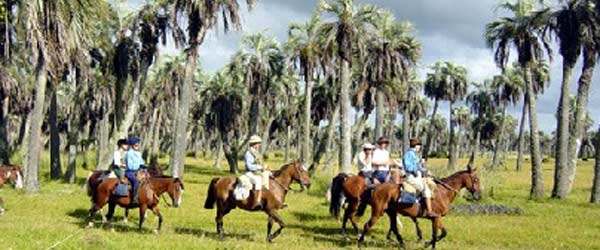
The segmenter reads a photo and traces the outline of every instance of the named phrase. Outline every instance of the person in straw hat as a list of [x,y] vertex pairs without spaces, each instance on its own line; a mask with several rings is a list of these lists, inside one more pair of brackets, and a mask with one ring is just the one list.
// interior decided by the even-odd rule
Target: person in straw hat
[[262,172],[265,168],[262,161],[262,156],[260,152],[260,148],[262,143],[262,138],[256,135],[252,135],[249,140],[249,146],[248,150],[244,153],[244,161],[246,169],[245,175],[249,178],[254,187],[252,191],[252,195],[254,198],[252,202],[252,209],[258,209],[261,207],[262,187]]
[[386,147],[389,145],[389,140],[386,136],[382,136],[377,140],[378,147],[374,150],[373,155],[373,159],[372,164],[374,172],[373,173],[373,177],[381,183],[385,183],[388,179],[390,171],[390,154]]
[[419,154],[422,145],[419,139],[414,138],[410,140],[410,147],[405,153],[403,157],[403,162],[404,170],[406,174],[405,182],[413,186],[419,192],[420,192],[425,200],[427,217],[438,217],[440,216],[434,213],[431,204],[432,192],[427,184],[423,180],[423,169],[421,165],[421,160],[418,154]]
[[359,172],[363,177],[364,175],[367,185],[369,185],[374,184],[373,175],[372,163],[373,157],[373,152],[375,148],[375,146],[369,143],[364,143],[362,149],[363,147],[363,151],[358,154],[358,166]]

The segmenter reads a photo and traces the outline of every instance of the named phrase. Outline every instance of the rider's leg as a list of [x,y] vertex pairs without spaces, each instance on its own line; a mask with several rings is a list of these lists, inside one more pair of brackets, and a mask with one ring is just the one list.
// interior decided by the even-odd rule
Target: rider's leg
[[434,212],[431,200],[432,195],[431,191],[427,185],[423,184],[423,196],[425,199],[426,206],[427,212],[426,217],[439,217],[439,215]]
[[253,193],[254,191],[254,199],[252,204],[253,209],[258,209],[262,207],[261,205],[262,193],[262,178],[260,175],[254,174],[253,174],[251,179],[253,182],[254,188]]
[[138,183],[136,175],[136,172],[132,171],[129,171],[125,172],[125,175],[131,184],[132,186],[132,198],[131,203],[133,204],[137,204],[138,202],[137,195],[138,187]]

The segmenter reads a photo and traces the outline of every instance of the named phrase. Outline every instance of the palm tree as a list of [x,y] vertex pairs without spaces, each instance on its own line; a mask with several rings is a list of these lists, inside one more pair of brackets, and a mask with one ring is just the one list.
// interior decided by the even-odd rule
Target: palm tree
[[469,162],[469,166],[473,166],[477,157],[481,139],[484,128],[485,121],[495,113],[496,107],[494,104],[494,95],[490,80],[485,80],[483,84],[472,83],[476,89],[475,91],[469,93],[466,99],[467,103],[470,107],[472,113],[476,114],[476,118],[473,120],[472,125],[474,133],[473,138],[473,146]]
[[600,149],[600,126],[599,129],[594,139],[594,145],[596,149],[595,160],[594,175],[592,188],[591,193],[590,202],[595,204],[599,204],[600,202]]
[[383,131],[385,112],[385,105],[386,95],[388,100],[393,99],[394,95],[385,92],[386,86],[393,83],[404,85],[408,82],[412,70],[420,57],[421,49],[421,45],[414,37],[414,29],[410,22],[397,22],[391,12],[387,11],[381,11],[375,20],[375,33],[370,38],[367,44],[367,55],[363,64],[363,77],[376,88],[376,101],[377,107],[375,127],[375,137],[383,136]]
[[[433,72],[428,73],[426,79],[424,83],[424,94],[428,97],[434,100],[434,105],[431,117],[432,120],[435,116],[436,118],[439,102],[444,96],[444,93],[440,83],[444,81],[443,62],[438,62],[430,68]],[[423,151],[423,158],[427,159],[429,155],[429,150],[431,149],[431,145],[434,131],[432,127],[429,127],[428,129],[426,142]]]
[[462,145],[464,142],[464,137],[466,137],[468,128],[471,123],[471,112],[467,106],[456,106],[458,107],[454,107],[455,120],[457,125],[459,129],[457,135],[458,139],[457,140],[457,150],[456,154],[460,159],[461,155],[461,149]]
[[464,99],[467,92],[467,87],[468,83],[467,78],[467,72],[465,68],[452,63],[446,62],[445,70],[446,72],[447,82],[442,83],[446,93],[444,99],[450,102],[450,111],[449,118],[450,124],[449,147],[449,158],[448,169],[455,169],[458,160],[457,149],[458,145],[457,145],[454,131],[456,123],[453,117],[453,106],[455,102]]
[[298,24],[294,23],[289,26],[289,36],[288,41],[285,47],[292,61],[292,65],[298,67],[305,83],[303,110],[302,117],[302,139],[300,159],[304,162],[308,164],[308,160],[311,159],[309,155],[310,145],[311,112],[312,94],[315,74],[318,74],[318,66],[320,54],[319,34],[318,32],[322,21],[318,15],[314,15],[304,24]]
[[[558,121],[554,187],[552,193],[552,198],[566,198],[571,189],[576,171],[579,145],[584,133],[583,128],[588,101],[589,89],[600,46],[600,23],[600,15],[593,6],[599,3],[589,0],[570,0],[565,2],[561,9],[555,12],[551,25],[560,43],[560,51],[563,58],[563,82],[561,90],[561,99],[558,110]],[[569,126],[569,108],[567,104],[569,97],[569,86],[572,70],[583,48],[583,58],[582,72],[579,81],[575,113],[574,126]]]
[[493,87],[496,91],[495,99],[496,105],[501,106],[502,118],[500,124],[500,128],[501,128],[499,136],[493,142],[494,150],[492,164],[492,168],[495,169],[499,163],[498,150],[502,147],[501,143],[504,139],[504,135],[505,129],[504,129],[507,107],[509,103],[515,104],[520,100],[521,92],[523,88],[523,82],[519,72],[512,68],[507,68],[504,73],[493,77],[492,82]]
[[529,108],[529,118],[531,138],[530,141],[530,147],[532,155],[532,183],[530,197],[536,199],[543,197],[544,192],[543,185],[543,178],[541,168],[541,159],[537,120],[536,102],[532,84],[533,80],[531,72],[532,66],[543,60],[545,50],[551,56],[550,46],[543,32],[549,17],[549,9],[545,8],[538,9],[534,0],[520,0],[515,3],[503,3],[499,7],[509,12],[512,16],[502,18],[487,24],[485,37],[488,47],[495,49],[495,61],[500,68],[504,69],[509,58],[512,46],[516,48],[518,55],[518,61],[524,72],[526,88],[525,93]]
[[351,172],[351,134],[350,111],[351,105],[350,101],[351,71],[352,58],[355,50],[359,50],[358,55],[361,55],[364,51],[364,42],[359,40],[367,38],[368,31],[367,26],[374,23],[374,19],[377,13],[377,9],[369,5],[364,5],[358,7],[354,5],[354,0],[336,0],[331,2],[325,1],[321,1],[318,8],[320,13],[334,16],[335,20],[331,22],[324,23],[321,27],[320,32],[324,38],[325,50],[328,54],[323,57],[337,60],[341,66],[339,81],[340,81],[340,104],[341,102],[340,112],[340,172]]
[[[239,31],[241,24],[241,20],[239,14],[239,5],[238,0],[225,0],[221,1],[213,0],[200,1],[194,0],[177,0],[168,9],[172,10],[170,17],[170,27],[173,31],[176,44],[180,46],[187,45],[185,50],[186,54],[186,65],[185,76],[181,88],[180,102],[176,114],[173,132],[174,138],[171,152],[170,163],[172,174],[174,177],[182,176],[184,168],[184,160],[187,143],[186,133],[187,129],[191,99],[193,81],[196,70],[199,51],[199,47],[203,43],[207,31],[213,28],[218,24],[218,20],[222,19],[225,32],[229,30],[230,26]],[[254,4],[255,0],[245,0],[250,9]],[[187,17],[185,22],[181,21],[181,16]],[[187,29],[187,34],[183,31]]]

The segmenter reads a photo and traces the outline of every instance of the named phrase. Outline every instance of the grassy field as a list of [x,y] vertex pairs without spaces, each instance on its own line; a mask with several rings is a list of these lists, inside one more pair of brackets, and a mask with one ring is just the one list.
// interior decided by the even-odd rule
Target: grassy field
[[[181,208],[168,208],[163,204],[159,205],[165,218],[162,231],[157,236],[150,231],[157,226],[157,218],[150,214],[141,233],[136,229],[137,211],[131,212],[129,225],[121,222],[124,209],[117,208],[114,233],[96,223],[96,228],[84,229],[89,202],[82,184],[87,171],[78,170],[78,185],[70,185],[57,181],[46,181],[48,167],[43,167],[43,183],[40,193],[30,195],[7,186],[0,190],[0,195],[5,201],[6,214],[0,217],[0,249],[104,249],[325,249],[357,249],[354,239],[346,241],[339,233],[340,223],[328,215],[328,206],[324,194],[332,173],[321,173],[313,182],[313,186],[308,192],[291,192],[287,198],[288,208],[280,212],[287,225],[280,237],[271,244],[266,242],[266,214],[235,210],[224,219],[226,235],[225,242],[216,240],[214,217],[216,211],[202,209],[208,183],[213,176],[227,175],[226,171],[214,169],[212,161],[187,158],[185,181],[186,188]],[[591,183],[593,161],[581,162],[574,189],[569,199],[559,201],[547,199],[539,201],[528,200],[530,174],[528,170],[515,173],[512,159],[507,170],[501,169],[493,173],[481,172],[486,197],[479,203],[490,204],[500,204],[523,209],[524,213],[520,215],[485,215],[451,214],[443,220],[449,232],[449,236],[437,245],[440,249],[600,249],[600,207],[587,204]],[[392,249],[397,247],[383,238],[389,222],[384,218],[369,235],[365,249]],[[415,229],[408,219],[402,218],[404,226],[400,231],[407,241],[409,249],[423,249],[416,242]],[[553,162],[544,163],[545,192],[550,193]],[[431,164],[439,175],[444,175],[443,166],[446,160],[436,159]],[[426,238],[430,238],[430,224],[423,220],[422,225]],[[271,166],[280,165],[282,160],[270,158]],[[455,203],[468,203],[460,198]],[[366,221],[368,217],[362,217],[360,225]]]

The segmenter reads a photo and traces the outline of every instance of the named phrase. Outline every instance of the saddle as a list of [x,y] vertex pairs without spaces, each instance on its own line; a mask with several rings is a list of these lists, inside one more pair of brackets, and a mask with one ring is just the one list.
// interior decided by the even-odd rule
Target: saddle
[[[414,186],[406,182],[404,182],[401,186],[401,190],[400,197],[398,202],[400,203],[409,204],[413,204],[418,202],[421,200],[422,196]],[[433,178],[429,177],[425,177],[421,179],[423,180],[423,182],[428,186],[432,193],[432,194],[435,193],[435,190],[437,186]],[[436,196],[432,195],[432,199],[436,198],[434,197]]]
[[[250,190],[252,190],[253,186],[252,181],[251,183],[250,177],[244,174],[237,177],[237,179],[235,187],[233,193],[236,200],[240,201],[244,200],[248,198],[250,194]],[[271,177],[272,179],[271,173],[268,171],[263,171],[262,174],[262,188],[268,190],[269,188],[269,181]]]

